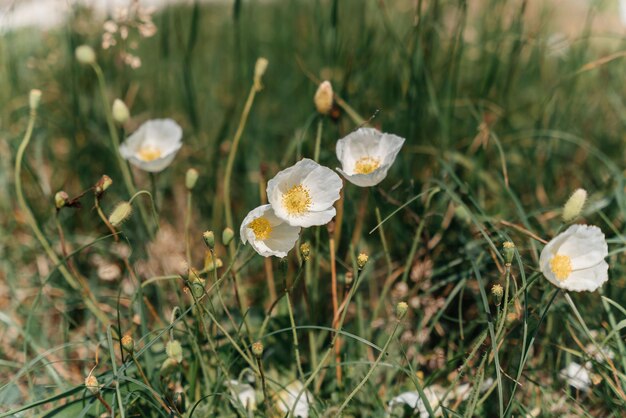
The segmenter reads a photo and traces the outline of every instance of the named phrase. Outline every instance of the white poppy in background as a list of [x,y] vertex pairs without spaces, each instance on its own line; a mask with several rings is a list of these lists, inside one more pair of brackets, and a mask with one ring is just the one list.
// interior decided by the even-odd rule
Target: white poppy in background
[[[389,412],[391,413],[395,408],[400,407],[404,408],[406,406],[410,408],[413,413],[418,413],[414,415],[423,418],[428,418],[429,414],[424,402],[417,391],[409,391],[400,394],[392,399],[388,402]],[[436,416],[441,416],[443,415],[441,407],[439,408],[440,401],[443,397],[446,391],[439,385],[434,385],[430,387],[424,388],[424,393],[428,401],[428,402]]]
[[232,397],[238,399],[247,411],[255,411],[257,407],[256,402],[256,394],[254,388],[249,384],[245,383],[241,383],[236,380],[229,380],[227,386],[229,387]]
[[570,362],[568,366],[560,371],[560,376],[565,380],[567,384],[581,391],[586,392],[588,391],[592,383],[589,371],[590,371],[590,363],[588,363],[583,366],[575,362]]
[[307,390],[305,390],[298,400],[294,409],[294,404],[298,395],[304,387],[300,381],[294,381],[274,395],[275,406],[284,414],[288,414],[293,410],[295,417],[308,418],[309,414],[310,403],[313,399],[312,394]]
[[122,157],[140,169],[153,173],[161,171],[171,164],[176,154],[182,145],[182,129],[173,119],[157,119],[148,121],[143,124],[130,136],[121,145],[119,150]]
[[395,160],[403,144],[405,139],[395,135],[381,132],[371,128],[361,128],[339,140],[336,145],[336,154],[343,168],[336,168],[349,182],[361,187],[368,187],[378,185],[386,176],[389,169]]
[[268,182],[267,191],[268,199],[276,216],[293,226],[307,227],[326,224],[335,216],[336,211],[332,204],[340,198],[340,191],[343,184],[339,176],[329,168],[322,166],[310,159],[304,158],[294,165],[277,173],[275,177]]
[[557,287],[572,291],[595,291],[608,280],[608,264],[603,260],[608,254],[608,247],[603,233],[597,226],[571,225],[568,229],[551,240],[542,250],[540,258],[540,268],[544,276]]
[[248,241],[252,247],[261,255],[265,257],[274,256],[282,258],[287,256],[287,254],[294,246],[299,236],[300,231],[300,227],[295,227],[288,224],[274,214],[271,205],[267,204],[256,208],[249,212],[242,222],[240,229],[240,234],[241,240],[245,245]]

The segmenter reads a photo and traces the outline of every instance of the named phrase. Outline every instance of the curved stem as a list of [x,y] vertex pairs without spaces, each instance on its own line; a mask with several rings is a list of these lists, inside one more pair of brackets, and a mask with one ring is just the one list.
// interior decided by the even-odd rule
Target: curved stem
[[109,324],[109,320],[105,314],[98,306],[78,280],[73,277],[66,267],[65,263],[62,263],[38,225],[36,220],[26,201],[23,191],[21,176],[22,165],[25,152],[31,138],[36,118],[36,111],[31,109],[27,130],[18,149],[16,156],[16,162],[14,172],[15,189],[19,207],[24,214],[27,222],[33,231],[34,235],[40,243],[47,255],[54,264],[59,265],[59,270],[70,287],[75,290],[80,291],[84,297],[84,301],[87,307],[100,321],[105,326]]
[[392,332],[389,336],[382,350],[372,366],[371,367],[366,375],[352,392],[348,396],[339,408],[335,416],[341,416],[341,413],[352,399],[361,389],[369,379],[378,365],[386,354],[386,352],[399,326],[400,322],[399,319],[396,323]]

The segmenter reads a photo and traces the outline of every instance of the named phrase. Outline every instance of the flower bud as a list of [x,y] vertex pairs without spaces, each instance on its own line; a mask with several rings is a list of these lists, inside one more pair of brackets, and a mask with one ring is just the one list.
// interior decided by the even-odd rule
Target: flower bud
[[112,106],[112,114],[114,119],[117,123],[122,124],[126,122],[130,117],[129,109],[123,101],[119,99],[115,99]]
[[408,304],[405,302],[399,302],[396,306],[396,316],[398,320],[401,320],[405,317],[408,310]]
[[134,351],[135,346],[133,338],[129,335],[127,334],[122,337],[121,342],[122,347],[129,353],[132,354]]
[[112,226],[116,227],[120,225],[131,216],[132,212],[132,207],[130,203],[126,201],[120,201],[115,207],[109,217],[109,221]]
[[65,206],[68,202],[69,198],[68,194],[64,191],[60,191],[55,194],[54,201],[55,199],[55,205],[57,209],[58,210]]
[[509,265],[511,264],[515,254],[515,246],[513,242],[509,241],[503,243],[503,256],[506,264]]
[[203,234],[203,238],[205,242],[206,245],[211,249],[213,249],[215,245],[215,240],[213,231],[205,231]]
[[103,175],[94,186],[94,191],[97,196],[99,196],[111,186],[113,182],[111,178],[107,175]]
[[563,210],[562,217],[565,222],[569,222],[573,220],[579,216],[582,210],[587,198],[587,191],[579,187],[572,195],[565,204]]
[[261,358],[263,354],[264,348],[263,344],[259,341],[258,341],[252,344],[252,351],[254,355],[258,358]]
[[265,73],[268,66],[268,61],[267,59],[263,57],[259,57],[256,62],[255,64],[254,77],[254,83],[258,86],[262,85],[261,84],[261,79]]
[[494,284],[492,287],[491,292],[495,300],[496,307],[497,306],[499,306],[501,302],[503,295],[504,291],[502,285],[498,284]]
[[222,267],[223,267],[223,262],[220,258],[216,257],[214,258],[210,251],[207,251],[204,262],[204,271],[209,272],[211,272]]
[[234,237],[234,231],[230,228],[228,227],[223,230],[222,235],[222,242],[224,246],[228,246],[230,244]]
[[345,275],[345,283],[348,287],[349,286],[353,283],[354,277],[354,275],[352,271],[348,271]]
[[192,294],[196,299],[201,297],[203,294],[205,289],[204,288],[206,281],[200,277],[196,270],[192,268],[188,277]]
[[363,253],[360,253],[357,258],[357,265],[360,271],[361,270],[362,270],[366,264],[369,258],[367,254]]
[[36,89],[32,89],[30,92],[29,97],[29,106],[31,110],[36,110],[39,106],[42,93],[41,90]]
[[300,251],[301,255],[304,260],[304,261],[308,261],[310,259],[311,251],[311,247],[310,243],[306,242],[300,245]]
[[84,385],[91,394],[95,395],[99,393],[100,389],[98,381],[96,377],[90,373],[85,379]]
[[167,343],[166,348],[166,353],[168,357],[174,359],[177,363],[181,363],[182,362],[182,358],[183,350],[181,345],[179,341],[177,340],[171,340]]
[[323,81],[319,86],[314,96],[314,103],[317,110],[320,114],[325,115],[329,113],[332,108],[333,102],[333,91],[331,83],[328,81]]
[[95,51],[90,46],[86,45],[82,45],[77,47],[75,51],[75,55],[77,60],[82,64],[89,65],[95,63],[96,59]]
[[193,168],[189,168],[186,173],[185,182],[186,188],[190,191],[194,188],[198,179],[199,175],[198,171]]

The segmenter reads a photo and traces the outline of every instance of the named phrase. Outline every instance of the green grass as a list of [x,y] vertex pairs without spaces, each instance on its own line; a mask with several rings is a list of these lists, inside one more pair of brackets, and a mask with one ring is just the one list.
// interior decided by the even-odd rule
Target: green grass
[[[106,412],[105,403],[119,416],[196,416],[249,416],[224,383],[232,379],[253,385],[257,402],[256,417],[277,412],[272,395],[295,380],[311,381],[311,417],[335,416],[346,400],[344,416],[387,416],[389,400],[406,391],[447,393],[444,405],[428,404],[427,410],[443,416],[621,416],[626,405],[625,297],[625,166],[624,29],[611,24],[616,4],[595,1],[565,29],[554,17],[570,11],[518,1],[320,1],[250,1],[170,7],[153,15],[158,32],[148,39],[130,31],[143,65],[134,70],[120,62],[121,46],[101,50],[102,21],[78,7],[65,26],[45,33],[29,29],[5,32],[0,40],[0,381],[0,416],[94,417]],[[261,202],[261,184],[302,157],[313,158],[318,122],[322,125],[320,163],[336,168],[335,142],[359,126],[346,107],[337,107],[336,118],[318,116],[312,102],[319,80],[330,79],[339,98],[371,125],[408,139],[385,181],[368,191],[345,183],[343,219],[335,228],[339,296],[350,300],[340,334],[335,334],[331,304],[330,232],[324,227],[306,229],[301,240],[311,242],[314,253],[306,263],[295,248],[285,263],[273,258],[269,265],[248,246],[239,246],[238,227],[244,216]],[[149,118],[172,117],[184,128],[184,145],[171,166],[154,178],[133,170],[136,189],[153,192],[161,230],[152,241],[149,199],[137,198],[146,218],[137,210],[122,227],[118,244],[96,212],[91,190],[81,199],[82,207],[54,210],[54,193],[63,189],[73,198],[93,186],[104,173],[115,181],[100,202],[107,215],[119,201],[129,199],[114,150],[95,72],[74,59],[74,49],[83,43],[94,46],[106,83],[107,104],[120,97],[130,104],[132,118],[119,133],[125,136]],[[589,200],[577,222],[600,226],[609,241],[609,280],[598,293],[571,293],[572,303],[539,273],[538,260],[543,243],[564,229],[560,208],[578,186],[589,191]],[[46,240],[73,276],[80,276],[110,324],[93,315],[86,296],[72,287],[38,242],[15,192],[14,164],[29,119],[28,93],[33,87],[44,91],[34,130],[24,158],[21,178],[25,197]],[[231,187],[236,253],[223,246],[225,165],[253,79],[254,64],[259,56],[270,60],[235,154]],[[216,252],[224,267],[204,274],[205,292],[194,284],[183,265],[188,215],[191,265],[200,272],[205,266],[204,230],[216,231]],[[594,382],[587,394],[567,385],[558,373],[571,362],[591,362]],[[182,343],[183,363],[164,373],[165,346],[172,338]],[[266,313],[273,301],[267,282],[270,268],[278,295],[291,291],[276,304],[270,319]],[[516,244],[515,258],[507,274],[501,243],[510,240]],[[129,333],[136,342],[134,360],[120,349],[119,336]],[[91,369],[101,385],[101,401],[83,386]],[[496,304],[490,288],[497,282],[508,288],[508,303]],[[201,175],[190,195],[185,188],[185,172],[193,166]],[[613,356],[610,364],[593,356],[592,338]],[[408,314],[399,324],[393,311],[400,300],[409,302]],[[356,246],[350,244],[364,202],[363,227]],[[569,40],[567,49],[556,48],[553,34],[565,31]],[[371,257],[363,272],[356,269],[356,256],[362,251]],[[265,347],[260,363],[249,348],[259,339]],[[342,380],[337,380],[335,347],[339,339]],[[119,274],[106,281],[106,268]]]

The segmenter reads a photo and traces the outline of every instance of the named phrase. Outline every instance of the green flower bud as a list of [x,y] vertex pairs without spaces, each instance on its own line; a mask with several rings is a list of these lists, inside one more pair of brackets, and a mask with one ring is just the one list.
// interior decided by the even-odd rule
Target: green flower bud
[[261,358],[263,354],[264,348],[263,344],[259,341],[258,341],[252,344],[252,351],[254,355],[258,358]]
[[408,304],[405,302],[399,302],[396,306],[396,316],[398,320],[402,320],[406,315],[408,310]]
[[177,363],[181,363],[182,362],[182,358],[183,350],[181,345],[179,341],[177,340],[171,340],[167,343],[166,348],[166,353],[168,357],[174,359]]
[[579,188],[572,195],[568,200],[564,206],[562,215],[564,222],[569,222],[573,220],[579,216],[583,208],[587,198],[587,194],[586,190]]
[[86,45],[82,45],[77,47],[75,51],[75,55],[77,60],[82,64],[89,65],[95,63],[96,59],[95,51],[90,46]]
[[132,354],[134,352],[135,344],[133,339],[132,336],[131,336],[127,334],[122,337],[121,342],[122,347],[128,352]]
[[197,170],[193,168],[191,168],[187,170],[185,180],[186,189],[191,190],[194,188],[199,176],[199,174]]
[[126,201],[120,201],[115,207],[109,217],[109,221],[113,227],[117,227],[129,218],[132,214],[132,207],[130,203]]
[[234,231],[230,228],[228,227],[223,230],[222,235],[222,243],[226,246],[228,246],[233,239],[234,237]]
[[501,284],[494,284],[492,287],[491,292],[495,300],[496,307],[497,306],[499,306],[501,302],[503,296],[504,290]]
[[114,119],[117,123],[122,124],[126,122],[130,117],[130,113],[128,108],[123,101],[119,99],[115,99],[112,106],[112,114]]
[[515,254],[515,246],[513,242],[508,241],[503,243],[503,256],[506,264],[509,265],[511,264]]
[[64,191],[60,191],[55,194],[54,201],[55,199],[55,205],[57,209],[58,210],[65,206],[68,202],[69,198],[68,194]]
[[97,379],[94,375],[90,374],[85,378],[85,383],[84,381],[85,386],[90,393],[94,395],[98,394],[100,391],[100,387]]
[[203,234],[203,238],[205,242],[206,245],[211,249],[213,249],[215,245],[215,239],[213,231],[205,231]]
[[29,106],[31,110],[36,110],[39,106],[42,93],[41,90],[36,89],[32,89],[30,92],[29,97]]

